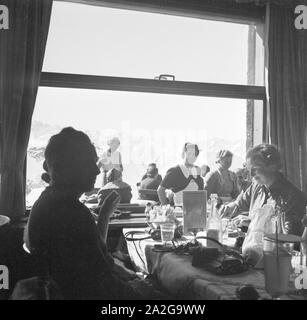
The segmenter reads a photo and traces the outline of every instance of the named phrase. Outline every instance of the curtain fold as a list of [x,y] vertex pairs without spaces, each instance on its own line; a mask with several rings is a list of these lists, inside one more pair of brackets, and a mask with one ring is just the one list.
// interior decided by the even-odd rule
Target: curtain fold
[[307,192],[307,170],[306,162],[307,158],[306,147],[306,141],[307,97],[306,93],[307,83],[307,30],[297,30],[294,25],[295,17],[294,9],[271,4],[269,12],[268,57],[268,87],[270,111],[270,126],[271,142],[280,148],[284,167],[284,171],[288,179],[305,192]]
[[52,0],[2,0],[1,4],[6,5],[9,10],[9,30],[0,30],[0,155],[0,214],[8,216],[14,220],[25,214],[24,167],[31,126],[31,120],[33,112],[38,88],[49,27],[52,4]]

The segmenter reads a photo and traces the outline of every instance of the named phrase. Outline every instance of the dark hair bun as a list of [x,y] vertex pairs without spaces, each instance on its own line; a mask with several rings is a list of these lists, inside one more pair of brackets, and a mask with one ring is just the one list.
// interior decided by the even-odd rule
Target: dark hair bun
[[269,144],[260,144],[250,149],[247,153],[246,158],[256,159],[257,158],[263,161],[266,165],[270,165],[274,164],[277,165],[278,169],[281,169],[282,166],[279,152],[276,146]]
[[50,183],[51,179],[48,173],[44,172],[46,173],[44,173],[41,175],[41,179],[47,183]]

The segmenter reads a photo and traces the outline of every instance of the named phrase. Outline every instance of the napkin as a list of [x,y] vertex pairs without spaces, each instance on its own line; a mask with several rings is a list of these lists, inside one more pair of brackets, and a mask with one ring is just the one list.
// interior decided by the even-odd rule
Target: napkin
[[264,233],[272,233],[272,224],[268,223],[271,219],[274,214],[274,208],[270,205],[264,205],[263,207],[255,210],[250,214],[251,222],[248,229],[245,239],[242,246],[242,252],[244,256],[247,256],[247,259],[250,264],[255,265],[260,261],[263,255],[263,241]]

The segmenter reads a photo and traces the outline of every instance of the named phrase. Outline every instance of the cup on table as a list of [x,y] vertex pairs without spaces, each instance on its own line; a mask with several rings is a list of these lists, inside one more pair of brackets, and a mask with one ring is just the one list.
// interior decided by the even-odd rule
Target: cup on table
[[161,239],[164,245],[167,245],[167,242],[171,242],[172,241],[174,237],[175,227],[176,227],[174,224],[170,223],[163,223],[160,225],[161,235]]
[[292,255],[288,246],[286,246],[281,242],[277,242],[272,239],[265,237],[263,243],[264,274],[265,280],[265,289],[273,298],[277,298],[287,293],[289,288],[290,275],[292,271],[292,263],[291,265]]

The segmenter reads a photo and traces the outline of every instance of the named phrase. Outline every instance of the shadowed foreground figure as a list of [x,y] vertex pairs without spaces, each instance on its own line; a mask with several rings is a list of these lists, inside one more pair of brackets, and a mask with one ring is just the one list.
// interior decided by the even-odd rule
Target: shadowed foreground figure
[[43,192],[32,208],[28,224],[25,233],[25,242],[32,253],[39,257],[40,264],[48,270],[52,278],[60,289],[64,299],[159,299],[150,286],[135,276],[132,281],[123,281],[115,270],[114,261],[107,251],[106,244],[109,218],[119,201],[119,195],[114,192],[107,197],[101,205],[97,225],[89,209],[78,200],[82,193],[92,190],[99,171],[97,164],[97,155],[95,149],[87,135],[72,128],[64,128],[59,134],[52,136],[46,148],[44,168],[47,172],[41,177],[50,184]]

